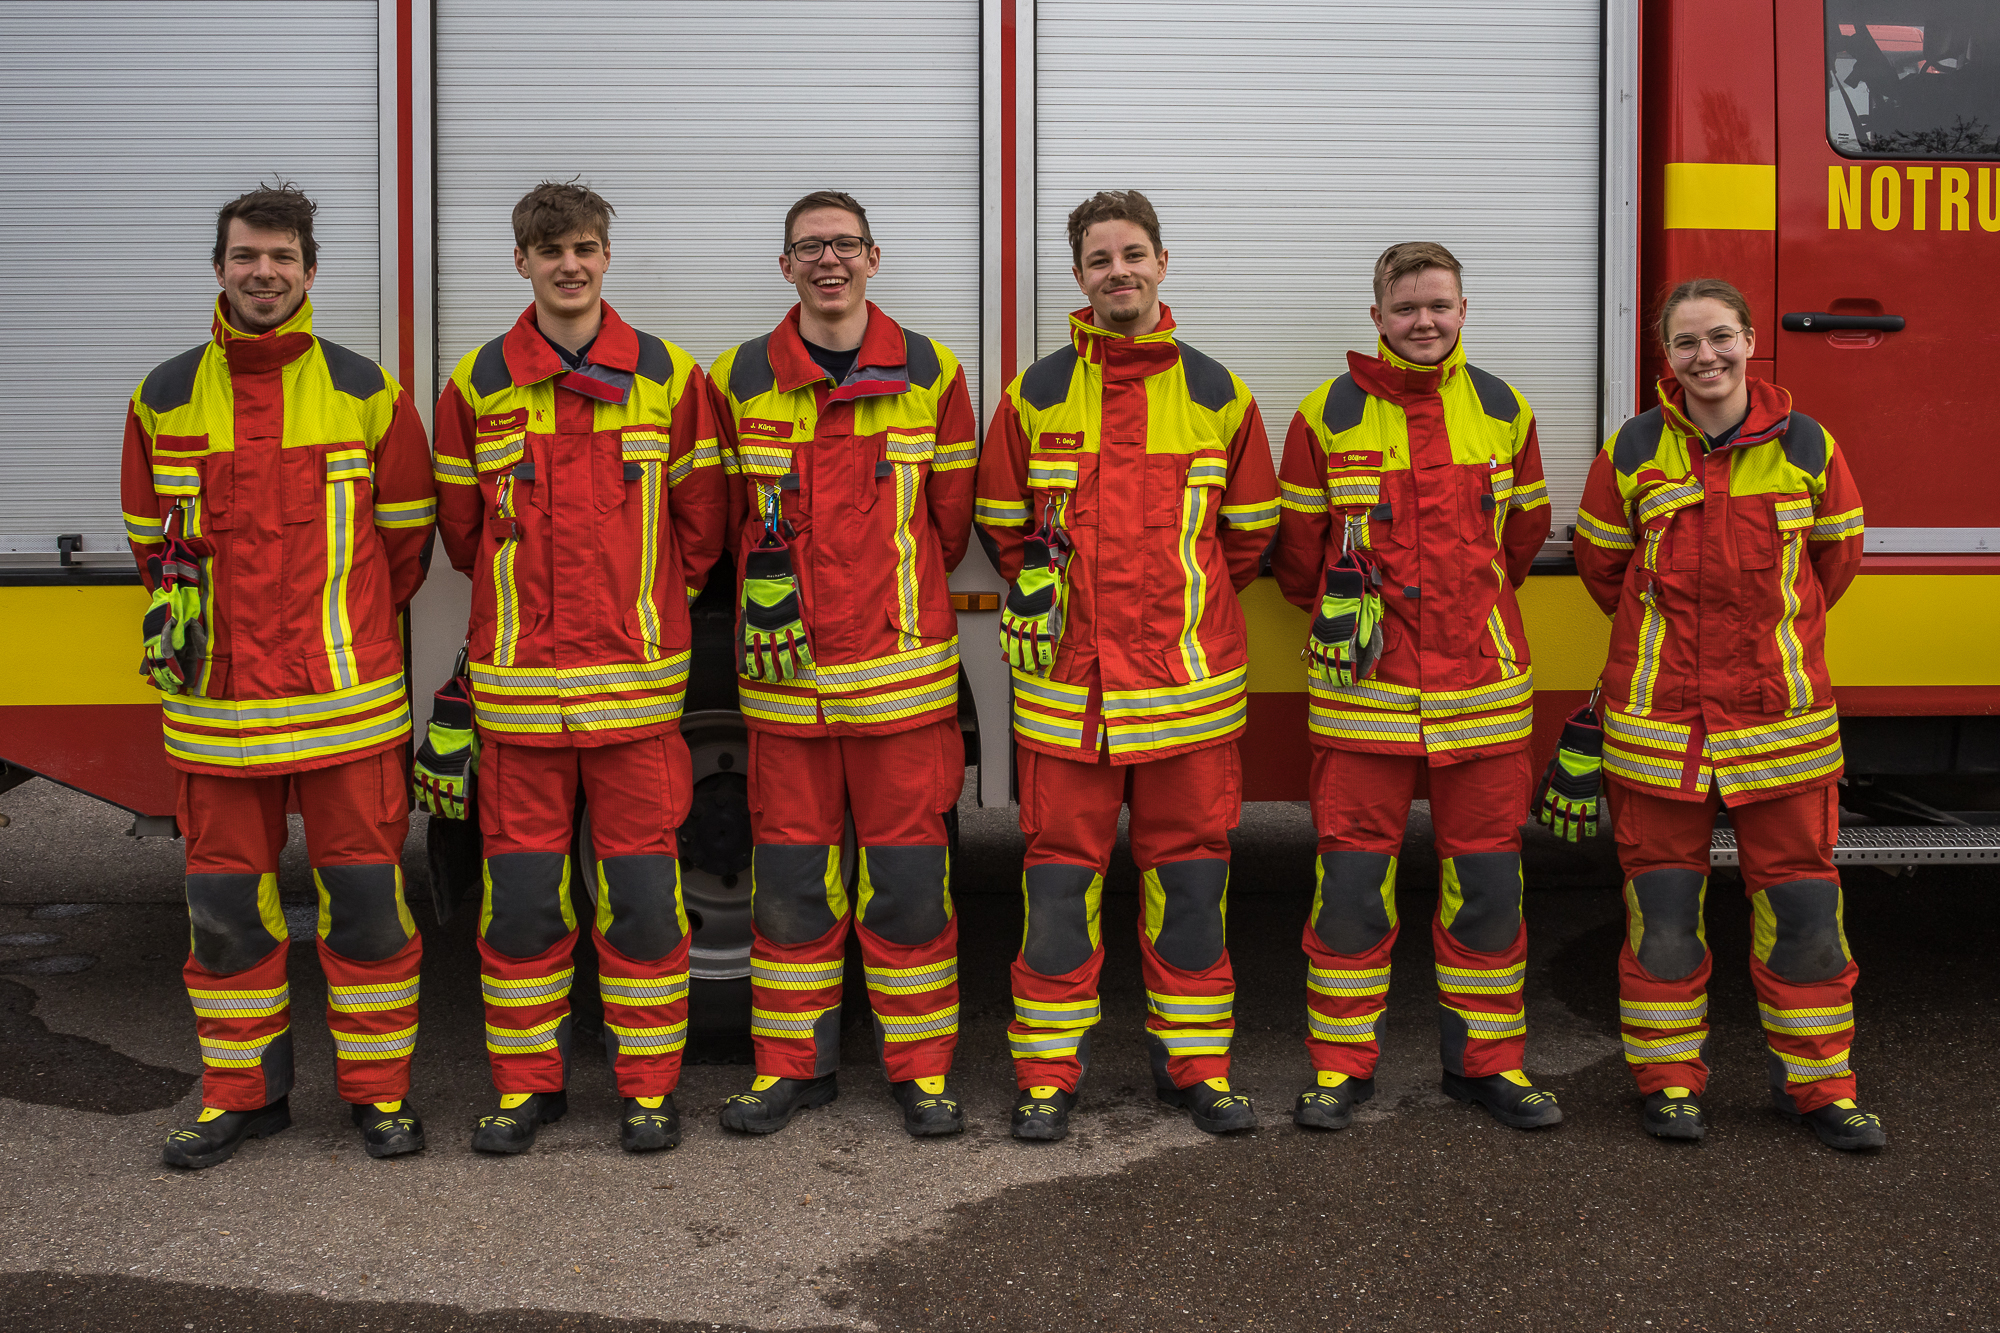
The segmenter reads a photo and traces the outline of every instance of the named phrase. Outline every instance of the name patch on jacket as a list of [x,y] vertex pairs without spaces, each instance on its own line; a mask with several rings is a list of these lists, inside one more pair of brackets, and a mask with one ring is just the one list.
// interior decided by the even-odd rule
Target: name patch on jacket
[[1085,432],[1043,432],[1039,434],[1036,446],[1037,451],[1070,451],[1081,450],[1085,443]]
[[771,438],[789,438],[792,432],[792,424],[788,421],[751,418],[744,418],[739,425],[739,434]]
[[1327,465],[1329,469],[1380,468],[1383,462],[1383,456],[1380,451],[1358,450],[1346,450],[1327,455]]
[[529,411],[525,408],[521,408],[505,413],[478,417],[475,424],[477,433],[486,434],[512,431],[524,427],[528,423]]

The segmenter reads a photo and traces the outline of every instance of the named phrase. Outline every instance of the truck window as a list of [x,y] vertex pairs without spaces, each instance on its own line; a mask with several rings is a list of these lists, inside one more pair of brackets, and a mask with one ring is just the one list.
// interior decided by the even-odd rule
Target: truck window
[[2000,5],[1993,0],[1827,0],[1825,5],[1829,143],[1842,155],[1866,158],[2000,158]]

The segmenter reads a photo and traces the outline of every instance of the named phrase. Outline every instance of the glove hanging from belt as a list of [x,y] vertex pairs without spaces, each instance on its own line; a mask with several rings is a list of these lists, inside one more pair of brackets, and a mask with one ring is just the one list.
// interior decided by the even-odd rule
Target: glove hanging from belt
[[1382,654],[1383,640],[1379,566],[1364,548],[1348,548],[1326,570],[1323,592],[1303,655],[1312,676],[1333,685],[1349,685],[1372,676]]
[[1566,719],[1555,754],[1545,772],[1536,812],[1536,820],[1564,839],[1573,842],[1597,836],[1597,807],[1601,784],[1603,730],[1594,713],[1594,699]]
[[148,557],[147,568],[155,590],[142,622],[142,659],[140,674],[149,676],[161,693],[177,695],[186,691],[204,656],[208,635],[201,613],[201,544],[179,536],[176,531],[180,508],[170,516],[162,550]]
[[802,614],[800,595],[790,547],[774,529],[768,528],[762,541],[746,555],[739,629],[742,677],[774,684],[802,675],[813,666],[813,655]]
[[413,804],[442,819],[465,820],[469,815],[472,783],[477,769],[477,739],[468,687],[465,676],[456,674],[433,696],[433,707],[424,742],[418,750],[413,763]]
[[1032,675],[1045,676],[1052,666],[1064,624],[1064,572],[1069,547],[1057,529],[1047,523],[1024,541],[1022,569],[1010,588],[1002,610],[1000,635],[1002,651],[1012,668]]

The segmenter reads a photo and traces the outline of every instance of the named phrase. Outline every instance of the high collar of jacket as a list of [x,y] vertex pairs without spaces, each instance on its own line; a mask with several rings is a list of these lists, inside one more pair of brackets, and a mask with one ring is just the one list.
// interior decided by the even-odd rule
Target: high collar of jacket
[[1174,334],[1175,324],[1170,308],[1162,301],[1159,322],[1151,332],[1133,337],[1121,336],[1090,323],[1092,312],[1088,306],[1069,315],[1072,344],[1083,358],[1101,366],[1106,380],[1124,380],[1148,377],[1170,368],[1181,359]]
[[1462,336],[1444,360],[1436,365],[1422,365],[1403,359],[1378,338],[1377,356],[1371,357],[1351,350],[1347,356],[1350,371],[1359,385],[1369,394],[1400,404],[1440,394],[1444,385],[1463,372],[1466,360]]
[[[1748,413],[1736,434],[1725,447],[1730,449],[1764,443],[1783,434],[1788,426],[1792,407],[1790,393],[1781,387],[1753,377],[1745,377],[1750,399]],[[1657,391],[1663,412],[1679,432],[1691,439],[1706,436],[1685,412],[1685,389],[1676,378],[1657,381]]]
[[[539,330],[536,307],[531,303],[504,337],[502,348],[506,365],[514,385],[527,386],[563,373],[569,369]],[[630,374],[638,368],[639,349],[636,331],[619,316],[609,302],[601,302],[602,319],[600,329],[586,357],[586,363]]]
[[254,373],[277,369],[295,360],[313,346],[312,309],[309,297],[303,300],[298,310],[283,324],[262,334],[249,334],[233,326],[227,319],[226,297],[219,295],[212,323],[212,339],[223,352],[233,373]]
[[[853,368],[845,384],[835,387],[841,397],[867,396],[876,392],[900,392],[908,386],[906,345],[902,328],[871,302],[866,302],[868,320]],[[777,390],[790,393],[830,378],[811,356],[801,332],[801,307],[796,303],[776,327],[767,349]]]

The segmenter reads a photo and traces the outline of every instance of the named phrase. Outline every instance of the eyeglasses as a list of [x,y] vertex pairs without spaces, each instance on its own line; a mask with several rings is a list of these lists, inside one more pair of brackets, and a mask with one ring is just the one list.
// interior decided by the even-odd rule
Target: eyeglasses
[[844,235],[828,239],[806,238],[795,241],[786,247],[786,252],[797,260],[808,262],[819,260],[829,245],[836,256],[842,259],[850,259],[860,256],[870,243],[864,236]]
[[1669,344],[1673,357],[1682,360],[1689,360],[1697,355],[1700,345],[1705,342],[1719,355],[1731,352],[1744,331],[1740,329],[1719,328],[1702,337],[1686,335],[1674,338]]

